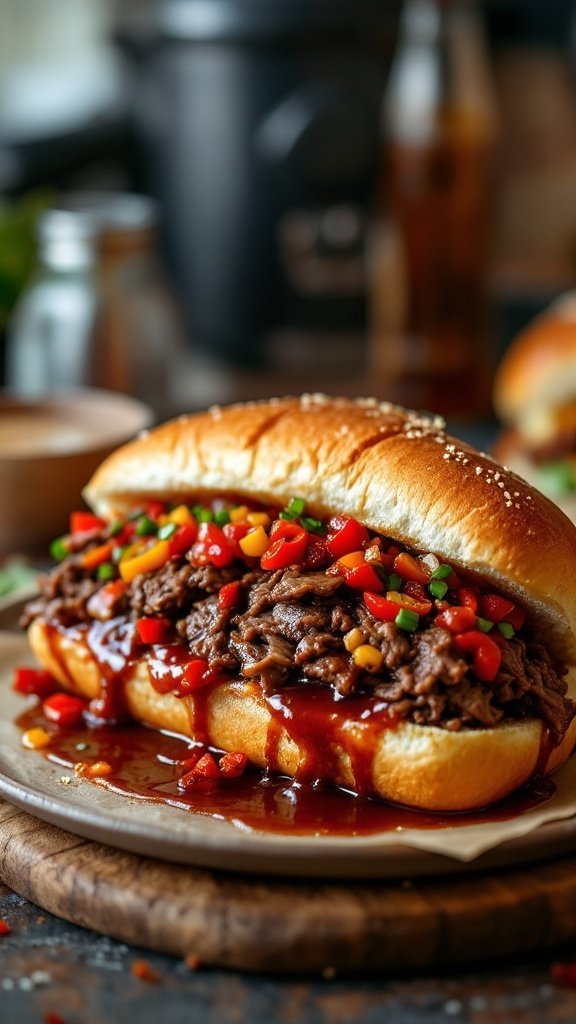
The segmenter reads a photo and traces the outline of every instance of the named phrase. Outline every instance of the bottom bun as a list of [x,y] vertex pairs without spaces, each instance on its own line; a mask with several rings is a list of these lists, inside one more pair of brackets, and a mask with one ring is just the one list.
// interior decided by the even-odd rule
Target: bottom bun
[[[193,699],[158,693],[150,683],[146,663],[136,661],[122,677],[126,710],[138,722],[205,742],[224,751],[243,751],[254,765],[299,779],[308,778],[310,764],[322,767],[312,777],[425,811],[463,811],[486,806],[503,798],[528,781],[538,771],[547,775],[565,763],[576,743],[576,718],[559,745],[547,751],[543,743],[544,729],[540,720],[532,719],[498,725],[491,729],[452,731],[405,722],[375,730],[356,714],[344,715],[345,700],[333,705],[339,709],[337,722],[330,713],[315,732],[304,735],[295,721],[274,714],[258,683],[236,679],[213,686],[202,705],[202,734],[195,728]],[[91,700],[101,696],[100,668],[87,647],[71,634],[56,632],[38,619],[29,627],[29,642],[37,658],[66,689]],[[576,669],[571,669],[569,677],[570,696],[576,696]],[[359,749],[363,752],[361,781],[355,770]]]

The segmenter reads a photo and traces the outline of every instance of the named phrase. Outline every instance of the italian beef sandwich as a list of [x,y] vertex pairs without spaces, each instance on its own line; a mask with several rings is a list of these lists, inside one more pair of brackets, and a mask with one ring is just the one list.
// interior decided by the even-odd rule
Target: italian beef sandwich
[[101,465],[83,492],[91,511],[72,514],[70,532],[52,545],[58,564],[41,582],[41,596],[28,606],[24,619],[33,653],[67,690],[88,700],[88,717],[95,723],[131,720],[182,735],[263,769],[310,783],[320,782],[421,809],[464,811],[502,799],[536,774],[550,774],[569,757],[576,739],[574,680],[576,605],[576,529],[555,505],[488,457],[446,435],[442,421],[370,399],[353,401],[313,395],[217,408],[166,423],[118,450]]

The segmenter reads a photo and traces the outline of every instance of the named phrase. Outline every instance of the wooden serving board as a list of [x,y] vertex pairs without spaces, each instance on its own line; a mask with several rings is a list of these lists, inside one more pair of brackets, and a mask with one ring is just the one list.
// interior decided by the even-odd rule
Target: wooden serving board
[[341,971],[372,971],[439,966],[545,948],[576,937],[576,855],[525,868],[455,877],[383,882],[325,882],[252,877],[174,865],[113,849],[78,837],[36,819],[0,801],[0,880],[44,909],[74,923],[141,947],[182,957],[193,952],[204,964],[260,972],[317,972],[329,967]]

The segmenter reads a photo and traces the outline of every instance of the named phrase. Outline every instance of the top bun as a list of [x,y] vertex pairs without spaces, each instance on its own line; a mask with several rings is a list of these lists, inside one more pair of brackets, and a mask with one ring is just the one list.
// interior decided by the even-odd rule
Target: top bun
[[493,397],[495,410],[505,422],[517,424],[522,429],[523,422],[528,422],[528,432],[532,433],[529,422],[535,412],[540,416],[545,415],[545,410],[564,405],[576,399],[576,292],[569,292],[564,295],[533,320],[517,337],[506,352],[496,374]]
[[576,661],[576,528],[555,505],[515,475],[471,447],[446,435],[442,419],[425,417],[373,399],[355,400],[308,395],[219,408],[173,420],[119,449],[100,466],[84,491],[85,500],[99,515],[112,516],[124,513],[145,496],[173,501],[193,497],[198,501],[217,493],[282,505],[295,496],[304,498],[312,515],[343,513],[353,516],[370,528],[414,548],[435,553],[442,559],[491,580],[494,586],[530,610],[533,629],[559,657]]

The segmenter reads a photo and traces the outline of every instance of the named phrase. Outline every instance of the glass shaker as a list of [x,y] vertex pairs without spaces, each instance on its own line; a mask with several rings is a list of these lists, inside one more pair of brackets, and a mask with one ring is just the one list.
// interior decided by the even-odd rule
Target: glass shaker
[[96,277],[95,225],[91,218],[79,217],[76,213],[63,209],[50,209],[39,219],[37,268],[29,285],[20,299],[8,327],[6,365],[6,382],[11,389],[25,396],[29,396],[88,384],[90,357],[98,308]]
[[155,203],[146,196],[117,193],[78,194],[62,198],[58,208],[47,212],[39,223],[39,269],[16,309],[8,339],[7,378],[8,387],[26,395],[74,387],[89,386],[125,392],[149,404],[160,419],[172,414],[174,383],[183,370],[187,350],[178,307],[164,277],[154,248],[158,218]]

